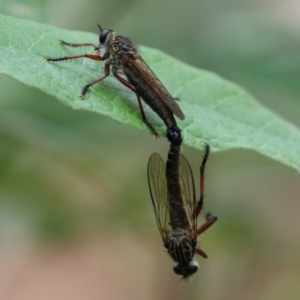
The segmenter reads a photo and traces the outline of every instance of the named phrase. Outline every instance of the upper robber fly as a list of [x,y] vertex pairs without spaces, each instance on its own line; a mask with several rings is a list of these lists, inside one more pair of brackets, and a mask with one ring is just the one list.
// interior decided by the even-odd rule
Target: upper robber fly
[[[115,36],[113,29],[103,29],[98,25],[100,31],[99,40],[100,44],[96,45],[91,43],[80,43],[78,44],[70,43],[60,40],[59,42],[64,45],[73,47],[90,46],[94,47],[98,54],[88,54],[69,56],[57,58],[47,58],[46,62],[53,62],[81,58],[85,57],[93,60],[104,61],[104,75],[94,80],[83,87],[81,94],[83,98],[90,87],[106,78],[110,73],[110,67],[114,76],[124,85],[130,89],[136,94],[140,110],[144,121],[152,133],[158,137],[158,134],[153,126],[147,118],[141,102],[141,98],[156,112],[163,121],[171,134],[173,139],[181,139],[181,131],[176,122],[174,115],[183,120],[185,117],[177,103],[175,98],[173,98],[161,82],[139,54],[136,45],[128,38],[121,36]],[[122,75],[126,77],[125,79]]]
[[193,175],[189,164],[185,157],[180,152],[180,144],[175,145],[171,143],[166,166],[161,156],[156,153],[152,154],[148,163],[148,179],[151,197],[157,223],[164,245],[171,257],[177,264],[173,269],[176,274],[181,275],[183,279],[187,279],[198,270],[198,265],[194,259],[195,252],[196,253],[207,259],[206,253],[197,246],[197,236],[201,234],[209,228],[218,218],[207,213],[205,223],[197,228],[197,218],[203,208],[204,188],[204,170],[209,154],[209,145],[205,143],[205,149],[201,166],[200,167],[200,200],[196,201]]

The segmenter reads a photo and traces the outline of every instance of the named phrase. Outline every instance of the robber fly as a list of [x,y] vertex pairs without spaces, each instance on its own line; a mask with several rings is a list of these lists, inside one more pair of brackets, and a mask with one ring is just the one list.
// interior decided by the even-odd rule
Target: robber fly
[[172,258],[177,264],[173,269],[176,274],[184,276],[181,279],[187,279],[198,270],[198,265],[194,258],[195,253],[196,253],[207,259],[206,253],[197,246],[197,236],[207,230],[218,218],[208,214],[206,216],[206,222],[197,229],[197,217],[201,211],[203,206],[204,190],[204,172],[210,149],[209,145],[205,143],[205,149],[201,166],[200,167],[200,199],[196,202],[193,176],[190,165],[187,160],[180,152],[180,143],[176,144],[172,143],[171,144],[166,165],[160,155],[156,153],[152,154],[148,163],[148,181],[157,224],[165,247]]
[[[130,39],[122,36],[115,36],[113,29],[103,29],[98,25],[100,31],[99,40],[100,44],[96,45],[91,43],[80,43],[78,44],[70,43],[60,40],[59,42],[64,45],[73,47],[92,46],[97,52],[97,54],[90,54],[76,55],[57,58],[46,58],[47,63],[80,58],[87,58],[99,61],[104,61],[104,75],[94,80],[83,87],[81,94],[83,98],[90,87],[95,84],[103,80],[110,75],[110,67],[114,76],[124,85],[133,91],[136,95],[143,120],[154,135],[158,137],[156,130],[147,118],[141,102],[141,98],[155,111],[164,122],[168,129],[172,131],[175,138],[181,138],[181,131],[176,122],[174,115],[183,120],[185,117],[177,103],[175,98],[173,98],[161,82],[139,54],[137,47]],[[126,78],[122,77],[123,74]]]

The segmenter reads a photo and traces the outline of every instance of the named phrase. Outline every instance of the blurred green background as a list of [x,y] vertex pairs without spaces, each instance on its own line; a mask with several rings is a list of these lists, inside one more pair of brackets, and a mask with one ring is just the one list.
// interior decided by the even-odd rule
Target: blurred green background
[[[146,176],[146,165],[151,153],[158,152],[166,159],[168,144],[164,138],[154,141],[151,136],[92,113],[72,110],[53,98],[35,89],[25,86],[10,78],[1,76],[0,115],[0,299],[200,299],[216,300],[227,299],[300,299],[300,235],[299,216],[300,206],[299,173],[252,151],[240,150],[212,154],[208,164],[206,180],[206,207],[198,223],[203,222],[204,213],[210,211],[220,219],[201,239],[201,247],[209,254],[209,259],[197,258],[202,267],[189,283],[180,282],[172,270],[173,263],[164,251],[154,218]],[[70,29],[97,32],[97,23],[131,38],[139,44],[157,48],[194,66],[213,71],[228,79],[240,84],[254,95],[267,107],[299,126],[300,62],[300,3],[292,0],[262,1],[221,0],[201,1],[181,1],[61,0],[2,0],[0,6],[1,13]],[[198,182],[201,153],[184,147],[183,151],[193,167],[196,182]]]

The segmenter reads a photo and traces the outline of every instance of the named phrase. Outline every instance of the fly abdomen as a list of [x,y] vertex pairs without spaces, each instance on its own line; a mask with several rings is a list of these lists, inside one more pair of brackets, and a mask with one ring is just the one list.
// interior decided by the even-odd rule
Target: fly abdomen
[[[151,83],[150,77],[148,82],[146,78],[136,75],[133,70],[124,67],[124,72],[128,80],[134,87],[136,91],[145,102],[150,106],[153,111],[155,111],[164,122],[167,128],[169,128],[177,125],[176,121],[174,117],[173,112],[160,98],[158,92],[152,88]],[[162,91],[163,94],[166,91]]]
[[180,153],[181,143],[171,143],[166,165],[166,170],[167,186],[169,202],[169,207],[170,225],[172,229],[185,229],[189,228],[190,224],[186,214],[187,214],[186,210],[185,210],[183,198],[182,189],[180,182],[180,175],[179,171],[180,161]]

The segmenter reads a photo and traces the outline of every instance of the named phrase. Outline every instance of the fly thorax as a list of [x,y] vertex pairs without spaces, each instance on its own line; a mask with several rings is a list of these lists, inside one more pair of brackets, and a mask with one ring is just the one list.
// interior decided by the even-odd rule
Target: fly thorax
[[175,262],[176,262],[183,265],[189,264],[192,260],[194,256],[196,247],[196,241],[194,240],[189,236],[188,236],[186,231],[182,229],[177,229],[171,232],[167,245],[166,243],[166,247],[168,250],[168,252]]
[[121,53],[121,55],[124,55],[131,56],[133,59],[136,54],[137,56],[137,48],[135,44],[130,40],[124,37],[119,36],[115,38],[115,42],[119,43],[118,44],[119,49]]
[[115,41],[114,42],[110,48],[109,51],[109,60],[112,65],[115,69],[122,69],[124,64],[122,57],[122,54],[120,49],[120,45]]

